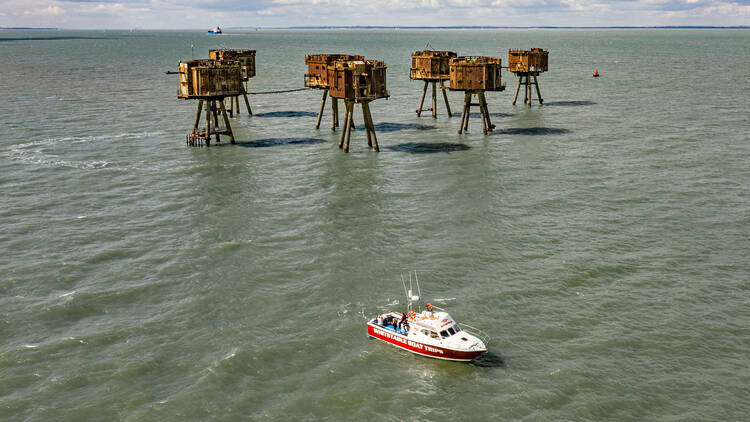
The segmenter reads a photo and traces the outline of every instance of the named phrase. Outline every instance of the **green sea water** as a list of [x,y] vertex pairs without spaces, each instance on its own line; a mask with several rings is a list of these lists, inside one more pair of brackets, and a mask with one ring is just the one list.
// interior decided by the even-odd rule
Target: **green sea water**
[[[750,30],[395,30],[237,31],[211,37],[204,32],[0,31],[0,389],[0,421],[364,420],[695,421],[745,421],[750,405]],[[177,99],[177,61],[207,56],[209,48],[256,48],[258,75],[250,81],[250,92],[302,88],[306,53],[352,53],[387,62],[390,97],[370,104],[381,151],[370,150],[362,128],[353,133],[350,154],[339,151],[327,108],[320,131],[314,128],[321,91],[249,96],[254,114],[231,118],[238,143],[201,148],[185,147],[196,103]],[[466,55],[507,56],[508,48],[548,48],[551,68],[538,79],[545,105],[511,105],[516,78],[504,71],[505,92],[486,94],[495,132],[483,136],[479,116],[472,117],[468,134],[457,135],[459,115],[449,118],[438,102],[438,119],[414,114],[423,85],[409,80],[410,54],[427,46]],[[471,364],[437,361],[407,353],[367,337],[364,318],[405,307],[400,273],[417,269],[424,297],[491,335],[490,353]],[[448,93],[454,112],[460,111],[461,93]]]

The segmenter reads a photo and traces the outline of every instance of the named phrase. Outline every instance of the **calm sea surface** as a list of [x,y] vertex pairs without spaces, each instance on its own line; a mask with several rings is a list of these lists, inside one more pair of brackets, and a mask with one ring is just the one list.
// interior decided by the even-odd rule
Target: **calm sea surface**
[[[722,421],[747,420],[750,397],[750,30],[334,30],[235,32],[213,37],[202,32],[0,31],[0,388],[0,421],[364,420],[527,420]],[[256,48],[258,76],[250,81],[250,92],[302,87],[305,53],[356,53],[387,62],[390,99],[371,103],[381,153],[368,150],[363,130],[353,133],[350,154],[339,151],[328,108],[320,131],[314,127],[321,91],[249,96],[255,116],[243,113],[231,120],[239,144],[194,149],[184,146],[197,103],[177,99],[177,61],[207,56],[209,48]],[[428,46],[464,54],[506,56],[508,48],[548,48],[551,70],[538,78],[545,105],[510,105],[516,80],[505,71],[506,92],[487,94],[495,132],[484,137],[478,116],[471,119],[469,134],[457,135],[458,117],[448,118],[440,102],[437,117],[414,115],[422,85],[409,79],[410,53]],[[364,319],[387,309],[405,309],[400,272],[418,269],[424,297],[491,335],[490,353],[472,364],[444,362],[409,354],[367,337]],[[454,111],[460,111],[461,93],[449,93]]]

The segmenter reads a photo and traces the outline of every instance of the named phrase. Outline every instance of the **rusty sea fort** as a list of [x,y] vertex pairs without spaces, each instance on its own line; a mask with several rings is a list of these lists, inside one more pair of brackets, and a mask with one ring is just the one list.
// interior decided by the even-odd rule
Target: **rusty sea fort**
[[[750,117],[750,31],[743,29],[324,30],[227,31],[217,38],[200,31],[0,31],[0,194],[0,420],[448,420],[470,415],[472,420],[743,420],[750,409],[750,287]],[[257,74],[250,82],[250,92],[303,88],[304,55],[325,52],[358,54],[387,63],[390,98],[374,101],[371,112],[381,152],[367,149],[363,125],[357,126],[348,155],[337,148],[338,132],[314,127],[321,96],[319,90],[250,97],[254,115],[231,118],[237,143],[201,148],[185,147],[196,105],[176,98],[177,78],[166,74],[181,60],[204,57],[213,48],[256,49]],[[457,135],[458,117],[414,113],[423,84],[409,79],[410,55],[428,45],[436,49],[506,57],[509,48],[548,48],[550,70],[540,77],[544,106],[511,105],[514,80],[504,73],[508,91],[486,93],[494,131],[484,136],[476,117],[467,133]],[[490,353],[470,365],[423,359],[367,338],[364,319],[404,303],[399,273],[417,269],[429,300],[492,335]],[[461,104],[462,94],[449,92],[451,105]]]

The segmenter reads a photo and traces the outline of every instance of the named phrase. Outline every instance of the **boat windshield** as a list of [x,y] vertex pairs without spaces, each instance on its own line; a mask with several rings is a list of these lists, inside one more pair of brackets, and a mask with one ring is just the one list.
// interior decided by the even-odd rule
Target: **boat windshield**
[[456,324],[443,331],[440,333],[443,338],[447,338],[455,334],[460,331],[461,331],[457,324]]

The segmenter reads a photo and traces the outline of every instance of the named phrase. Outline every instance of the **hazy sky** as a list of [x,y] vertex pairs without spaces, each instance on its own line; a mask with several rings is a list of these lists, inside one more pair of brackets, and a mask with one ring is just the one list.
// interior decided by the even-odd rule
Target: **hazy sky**
[[21,26],[96,29],[169,29],[176,28],[205,29],[218,25],[224,27],[240,26],[253,27],[356,25],[445,26],[452,25],[538,26],[611,26],[696,25],[750,25],[750,0],[727,1],[723,0],[427,0],[0,0],[0,27]]

